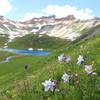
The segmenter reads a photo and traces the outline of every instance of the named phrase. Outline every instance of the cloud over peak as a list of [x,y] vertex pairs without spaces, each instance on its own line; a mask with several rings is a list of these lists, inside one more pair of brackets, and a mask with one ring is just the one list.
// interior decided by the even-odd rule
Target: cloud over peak
[[51,15],[55,14],[57,18],[58,17],[59,18],[64,17],[69,15],[73,15],[78,19],[89,19],[93,18],[92,11],[92,10],[88,8],[82,9],[78,10],[80,9],[78,9],[74,6],[67,5],[63,6],[53,5],[49,5],[44,9],[43,8],[42,12],[49,15],[53,14]]
[[34,17],[39,17],[47,15],[54,15],[58,18],[65,17],[69,15],[73,15],[78,19],[84,20],[88,19],[91,19],[95,16],[92,14],[93,12],[91,9],[87,8],[81,9],[77,9],[77,7],[68,5],[61,6],[57,5],[48,5],[48,6],[40,11],[40,13],[34,13],[30,12],[26,13],[26,15],[20,20],[24,21],[30,19]]

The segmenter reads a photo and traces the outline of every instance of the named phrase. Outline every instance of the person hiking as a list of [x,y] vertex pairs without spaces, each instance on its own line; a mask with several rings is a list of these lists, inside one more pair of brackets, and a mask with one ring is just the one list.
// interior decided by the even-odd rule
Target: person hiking
[[29,65],[28,64],[25,64],[24,68],[27,72]]

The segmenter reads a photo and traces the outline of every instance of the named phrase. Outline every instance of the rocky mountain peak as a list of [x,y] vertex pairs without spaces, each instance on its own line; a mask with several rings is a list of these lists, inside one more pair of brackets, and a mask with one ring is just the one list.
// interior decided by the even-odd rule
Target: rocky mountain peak
[[1,19],[3,19],[5,17],[1,15],[0,18]]
[[76,19],[74,15],[69,15],[64,18],[67,20],[75,20]]
[[98,17],[94,17],[94,20],[100,20],[100,18]]
[[98,25],[100,25],[100,19],[96,17],[94,19],[88,20],[83,20],[81,21],[76,19],[74,15],[69,15],[65,17],[61,18],[56,18],[55,14],[50,16],[43,16],[39,18],[34,18],[30,20],[22,22],[17,22],[12,20],[6,19],[4,16],[0,16],[0,33],[2,34],[6,34],[8,35],[10,39],[14,39],[16,37],[21,37],[27,34],[32,33],[37,34],[37,33],[41,35],[45,34],[49,36],[57,37],[65,39],[74,40],[81,35],[82,30],[95,27]]

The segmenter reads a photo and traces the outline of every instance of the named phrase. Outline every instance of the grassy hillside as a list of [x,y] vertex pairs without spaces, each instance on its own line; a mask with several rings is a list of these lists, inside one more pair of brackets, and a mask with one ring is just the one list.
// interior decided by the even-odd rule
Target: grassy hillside
[[0,34],[0,47],[3,47],[4,45],[4,43],[6,43],[8,38],[6,37],[8,36]]
[[[30,36],[29,34],[26,38],[26,36],[22,39],[23,38],[19,38],[11,44],[10,43],[10,47],[19,48],[28,48],[32,46],[34,48],[51,48],[52,54],[47,56],[17,56],[9,62],[0,64],[0,92],[1,90],[0,96],[0,100],[99,100],[100,96],[100,55],[99,57],[100,51],[100,33],[99,33],[94,36],[84,40],[73,43],[72,43],[68,46],[63,40],[59,40],[53,39],[53,38],[49,40],[47,36],[43,37],[40,37],[36,38],[36,43],[34,42],[35,40],[34,36]],[[51,79],[49,78],[56,80],[57,84],[56,88],[54,92],[49,92],[51,91],[46,92],[44,91],[42,83],[46,80]],[[70,55],[72,59],[71,63],[67,64],[66,62],[60,63],[57,60],[58,55],[62,54],[60,53],[64,53],[66,55]],[[84,65],[91,65],[93,66],[93,70],[97,73],[97,75],[91,76],[86,74],[84,70]],[[65,71],[67,73],[72,76],[69,83],[64,83],[61,79],[62,76]],[[82,65],[77,65],[76,62],[79,55],[80,54],[84,55],[85,61]],[[28,72],[24,70],[24,65],[26,64],[30,65],[29,66]],[[42,38],[43,42],[40,42]],[[52,49],[56,48],[53,51]],[[49,41],[53,40],[52,41],[52,42]]]
[[16,48],[22,48],[26,49],[31,47],[32,48],[36,48],[34,49],[38,48],[51,49],[55,49],[64,45],[67,44],[68,41],[61,39],[53,37],[50,37],[46,35],[41,36],[37,34],[27,34],[29,35],[25,35],[24,37],[17,38],[13,41],[11,41],[13,42],[9,44],[9,47]]

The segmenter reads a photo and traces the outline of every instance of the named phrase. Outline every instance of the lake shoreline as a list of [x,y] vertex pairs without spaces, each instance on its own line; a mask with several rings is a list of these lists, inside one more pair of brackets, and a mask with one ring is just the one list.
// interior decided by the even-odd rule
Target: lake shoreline
[[30,50],[24,49],[26,50],[22,49],[18,49],[6,48],[0,48],[1,51],[5,51],[17,54],[23,55],[27,55],[40,56],[45,56],[50,54],[51,53],[45,50]]

